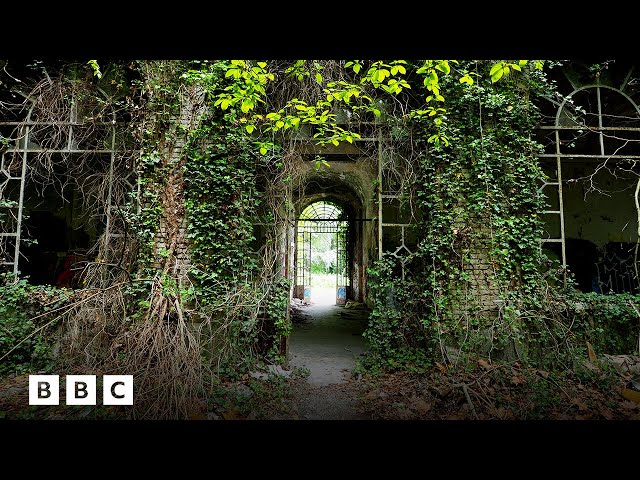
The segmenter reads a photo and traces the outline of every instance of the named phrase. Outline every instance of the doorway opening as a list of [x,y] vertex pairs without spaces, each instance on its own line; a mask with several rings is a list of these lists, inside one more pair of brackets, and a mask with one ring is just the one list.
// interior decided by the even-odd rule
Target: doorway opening
[[342,305],[346,303],[348,290],[350,281],[347,244],[348,230],[348,221],[346,213],[338,204],[328,201],[318,201],[307,206],[300,215],[296,224],[296,285],[294,291],[294,296],[307,302],[326,305]]

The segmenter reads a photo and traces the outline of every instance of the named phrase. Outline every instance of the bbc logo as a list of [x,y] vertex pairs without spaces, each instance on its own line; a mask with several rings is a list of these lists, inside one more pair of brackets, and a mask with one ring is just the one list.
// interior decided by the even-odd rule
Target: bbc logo
[[[97,384],[95,375],[66,375],[66,405],[97,405]],[[29,405],[59,405],[60,401],[59,375],[29,375]],[[133,375],[103,375],[102,405],[133,405]]]

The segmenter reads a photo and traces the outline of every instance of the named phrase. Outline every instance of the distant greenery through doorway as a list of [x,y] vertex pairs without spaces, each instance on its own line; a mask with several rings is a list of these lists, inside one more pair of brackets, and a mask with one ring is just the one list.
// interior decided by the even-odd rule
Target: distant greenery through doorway
[[298,221],[297,250],[297,285],[304,285],[305,289],[310,289],[312,298],[314,295],[313,291],[317,289],[333,289],[335,297],[339,286],[346,286],[348,277],[346,257],[346,237],[347,223],[345,213],[341,207],[331,202],[321,201],[307,206],[301,214]]
[[337,249],[336,234],[332,233],[318,233],[311,236],[311,287],[328,287],[335,288],[337,284],[336,270],[337,266]]

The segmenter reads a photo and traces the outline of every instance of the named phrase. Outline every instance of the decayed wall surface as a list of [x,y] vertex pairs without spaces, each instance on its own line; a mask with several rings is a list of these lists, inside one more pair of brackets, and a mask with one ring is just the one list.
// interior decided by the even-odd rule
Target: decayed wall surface
[[180,97],[180,113],[175,119],[175,125],[179,125],[181,129],[175,128],[169,135],[169,144],[165,147],[165,151],[160,153],[164,167],[171,169],[159,195],[159,199],[163,208],[158,231],[155,237],[154,254],[156,268],[167,270],[177,278],[185,278],[189,268],[189,242],[187,236],[187,225],[184,201],[184,191],[185,185],[183,175],[185,156],[184,148],[190,131],[197,128],[205,108],[203,91],[195,86],[185,90]]

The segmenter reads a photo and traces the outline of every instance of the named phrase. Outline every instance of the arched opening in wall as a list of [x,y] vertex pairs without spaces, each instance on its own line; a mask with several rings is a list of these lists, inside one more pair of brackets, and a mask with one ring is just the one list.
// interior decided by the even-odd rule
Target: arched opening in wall
[[[83,285],[85,269],[90,263],[122,273],[128,251],[122,246],[129,241],[122,207],[136,198],[137,180],[130,131],[105,99],[113,98],[106,92],[87,83],[73,80],[61,75],[35,83],[31,94],[14,116],[6,117],[4,107],[0,111],[8,120],[0,122],[0,136],[4,141],[0,148],[0,272],[29,277],[31,283],[77,288]],[[119,255],[116,266],[106,260],[106,253],[117,247]]]
[[627,74],[622,85],[615,86],[598,83],[577,87],[556,107],[553,125],[543,125],[541,131],[545,151],[541,156],[542,166],[546,177],[541,189],[547,200],[547,209],[544,213],[545,231],[542,240],[543,251],[563,265],[569,273],[569,279],[580,291],[603,293],[639,293],[640,287],[636,273],[636,245],[638,238],[638,213],[637,202],[640,172],[640,109],[632,91],[627,90],[631,80]]
[[350,286],[349,237],[350,230],[346,211],[338,203],[322,200],[310,204],[300,214],[296,223],[296,279],[294,291],[294,297],[313,303],[322,304],[334,304],[341,305],[346,303],[348,290]]

